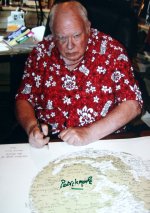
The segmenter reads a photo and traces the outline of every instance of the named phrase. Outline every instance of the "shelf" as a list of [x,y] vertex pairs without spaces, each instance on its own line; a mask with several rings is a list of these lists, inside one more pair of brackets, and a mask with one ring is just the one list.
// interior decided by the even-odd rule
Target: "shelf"
[[[37,22],[39,17],[41,17],[40,14],[40,10],[38,7],[38,13],[35,7],[28,7],[6,6],[1,6],[0,9],[0,31],[6,31],[7,27],[8,17],[10,16],[11,12],[16,10],[18,8],[23,10],[25,14],[24,18],[25,20],[25,24],[28,28],[32,28],[37,26],[38,25]],[[48,14],[49,16],[50,9],[44,8],[43,8],[43,13],[44,19],[42,24],[45,25],[46,25]],[[2,34],[0,34],[0,35],[4,35]]]
[[[24,11],[36,12],[36,8],[32,7],[28,7],[16,6],[2,6],[1,9],[1,11],[12,11],[17,9],[18,8],[22,9]],[[50,9],[44,8],[41,10],[46,13],[49,13],[50,11]],[[38,8],[39,13],[40,11],[40,9]]]

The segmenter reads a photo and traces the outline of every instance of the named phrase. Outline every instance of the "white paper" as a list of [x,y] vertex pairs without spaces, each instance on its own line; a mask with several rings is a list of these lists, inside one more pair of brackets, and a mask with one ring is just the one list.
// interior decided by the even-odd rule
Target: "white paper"
[[103,150],[108,150],[122,152],[126,152],[140,157],[144,160],[150,160],[150,136],[145,137],[130,139],[105,140],[101,140],[86,146],[71,146],[64,142],[52,143],[45,147],[41,149],[37,149],[32,147],[28,144],[18,144],[0,145],[0,213],[30,213],[29,193],[30,187],[32,183],[34,178],[43,167],[47,165],[51,161],[63,155],[68,154],[86,149],[91,147],[96,149]]
[[150,127],[150,113],[146,111],[146,112],[141,118],[141,120],[145,123]]
[[[85,146],[75,146],[69,145],[66,143],[61,143],[63,142],[57,143],[49,143],[49,152],[51,152],[51,158],[54,159],[58,157],[67,153],[68,154],[72,152],[80,151],[90,147],[93,148],[101,150],[107,150],[119,152],[126,152],[140,157],[144,160],[150,160],[150,136],[146,136],[148,137],[143,137],[126,139],[122,139],[104,140],[99,140],[95,142]],[[52,150],[56,150],[55,152]]]
[[15,144],[11,145],[0,145],[0,199],[0,212],[3,213],[18,213],[16,212],[27,213],[31,211],[28,207],[28,193],[32,179],[34,175],[37,171],[35,167],[31,158],[30,153],[29,145],[27,144]]

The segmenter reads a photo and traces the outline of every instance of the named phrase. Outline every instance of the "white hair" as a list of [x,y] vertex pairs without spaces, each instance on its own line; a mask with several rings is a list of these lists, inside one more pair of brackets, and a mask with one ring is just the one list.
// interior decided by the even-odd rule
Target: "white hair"
[[71,4],[71,6],[70,4],[71,8],[76,9],[79,13],[83,19],[84,22],[87,23],[89,22],[88,17],[87,11],[85,7],[80,3],[74,0],[67,2],[61,2],[53,5],[53,7],[51,9],[49,17],[50,19],[49,24],[51,32],[53,33],[53,26],[55,15],[56,12],[60,4],[65,4],[63,3]]

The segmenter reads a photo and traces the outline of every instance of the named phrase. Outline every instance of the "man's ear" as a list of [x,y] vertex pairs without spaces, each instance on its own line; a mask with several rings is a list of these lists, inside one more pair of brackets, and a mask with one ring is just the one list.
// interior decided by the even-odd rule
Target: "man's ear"
[[88,20],[87,26],[87,30],[88,34],[90,34],[91,24],[90,20],[89,22]]

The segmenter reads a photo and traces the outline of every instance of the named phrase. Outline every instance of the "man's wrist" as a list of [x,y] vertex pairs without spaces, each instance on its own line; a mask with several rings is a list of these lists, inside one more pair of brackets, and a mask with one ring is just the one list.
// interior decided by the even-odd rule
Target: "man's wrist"
[[32,122],[27,129],[27,132],[28,136],[29,136],[31,132],[32,132],[35,127],[36,129],[36,127],[40,129],[39,126],[39,124],[37,120],[33,122]]

